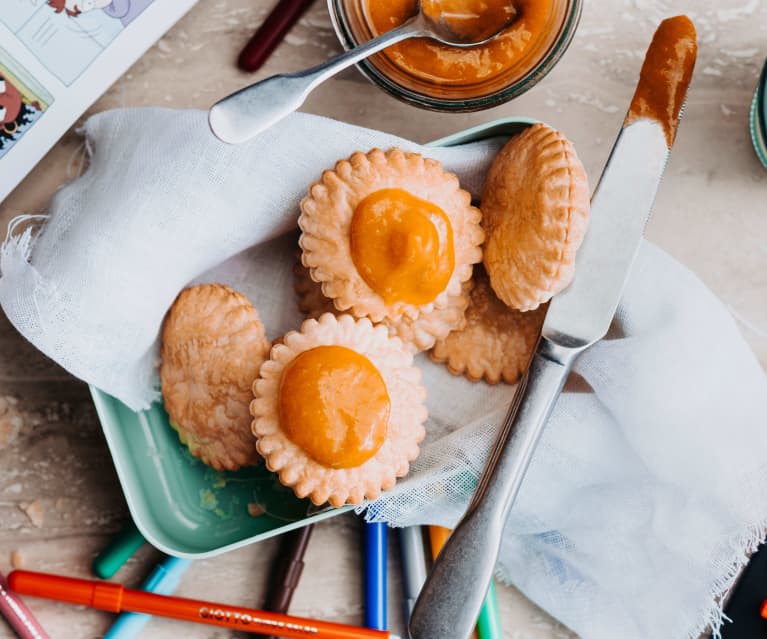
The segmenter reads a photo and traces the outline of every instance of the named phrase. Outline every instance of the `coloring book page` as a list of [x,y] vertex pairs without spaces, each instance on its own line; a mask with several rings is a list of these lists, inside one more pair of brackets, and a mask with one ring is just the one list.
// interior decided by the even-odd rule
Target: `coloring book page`
[[3,0],[0,4],[0,201],[13,189],[82,113],[139,57],[189,9],[197,0]]

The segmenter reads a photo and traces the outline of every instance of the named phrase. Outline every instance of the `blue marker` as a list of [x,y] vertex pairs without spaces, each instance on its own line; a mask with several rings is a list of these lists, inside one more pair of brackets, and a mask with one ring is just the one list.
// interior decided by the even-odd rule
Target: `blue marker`
[[[156,566],[141,587],[145,591],[158,594],[169,595],[176,589],[182,576],[192,562],[190,560],[173,557],[168,557]],[[140,634],[147,622],[152,618],[149,614],[129,613],[121,613],[102,639],[133,639]]]
[[387,525],[383,523],[364,523],[365,570],[365,605],[364,609],[365,617],[364,625],[369,628],[379,630],[387,630]]

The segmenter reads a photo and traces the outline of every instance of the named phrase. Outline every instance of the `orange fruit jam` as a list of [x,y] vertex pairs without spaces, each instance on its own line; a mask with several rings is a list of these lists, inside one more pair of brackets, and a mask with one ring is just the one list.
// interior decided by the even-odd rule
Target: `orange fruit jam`
[[664,127],[669,148],[673,145],[679,121],[679,116],[693,72],[697,56],[697,37],[694,23],[686,16],[677,16],[664,20],[657,29],[646,55],[641,72],[641,80],[636,90],[626,120],[627,124],[641,118],[654,119]]
[[324,466],[335,469],[357,467],[373,457],[386,439],[391,404],[385,383],[379,371],[368,358],[348,348],[339,346],[320,346],[302,352],[286,366],[280,382],[278,410],[281,427],[291,441],[300,447],[313,459]]
[[[468,48],[460,48],[442,44],[426,38],[415,38],[398,43],[386,49],[385,55],[404,72],[425,81],[445,85],[469,85],[490,80],[519,65],[526,66],[529,54],[534,53],[554,25],[553,0],[443,0],[442,19],[453,32],[463,36],[472,33],[486,36],[505,21],[505,15],[516,10],[515,19],[500,35],[488,43]],[[417,0],[364,0],[368,24],[376,35],[384,33],[400,25],[416,13]],[[436,3],[430,0],[423,6],[429,16],[434,15]]]
[[417,305],[430,303],[445,289],[452,275],[455,263],[452,227],[444,211],[434,204],[416,197],[401,189],[382,189],[366,197],[355,209],[350,227],[350,245],[352,259],[361,277],[388,304],[399,302]]

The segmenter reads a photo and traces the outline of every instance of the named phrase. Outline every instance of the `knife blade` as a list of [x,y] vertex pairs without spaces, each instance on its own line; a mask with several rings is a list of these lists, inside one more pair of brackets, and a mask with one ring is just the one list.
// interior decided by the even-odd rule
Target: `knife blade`
[[436,561],[416,603],[409,627],[412,639],[465,639],[471,632],[492,577],[506,521],[545,424],[577,356],[607,334],[641,242],[674,139],[694,67],[697,49],[694,25],[684,15],[662,21],[647,52],[634,98],[592,199],[590,227],[576,258],[576,275],[571,285],[552,300],[542,331],[542,336],[527,372],[520,383],[467,510]]

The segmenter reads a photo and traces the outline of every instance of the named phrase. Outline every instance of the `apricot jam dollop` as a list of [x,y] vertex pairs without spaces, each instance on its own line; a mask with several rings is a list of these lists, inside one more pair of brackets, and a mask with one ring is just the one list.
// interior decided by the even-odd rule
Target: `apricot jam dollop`
[[359,203],[353,214],[350,229],[350,245],[352,259],[361,277],[388,304],[399,302],[417,305],[429,304],[445,289],[452,275],[455,264],[453,233],[449,218],[440,207],[400,189],[390,188],[374,192]]
[[374,456],[386,440],[391,403],[384,380],[379,371],[368,358],[347,347],[335,346],[320,346],[302,352],[286,366],[280,382],[278,407],[280,424],[289,439],[304,450],[308,456],[324,466],[335,469],[358,467]]
[[639,82],[625,122],[626,126],[640,118],[652,118],[663,126],[669,148],[673,145],[682,108],[692,76],[697,56],[697,38],[695,26],[687,16],[683,15],[665,19],[659,26],[648,49],[642,68]]
[[[513,11],[514,20],[499,36],[484,44],[467,48],[461,48],[442,44],[426,38],[417,38],[394,44],[383,53],[401,70],[421,80],[443,85],[470,85],[491,80],[519,66],[528,66],[530,55],[537,51],[551,30],[555,29],[554,0],[452,0],[444,3],[445,22],[455,32],[467,31],[482,36],[488,36]],[[400,25],[417,12],[417,0],[365,0],[366,17],[371,29],[377,36]],[[429,0],[426,5],[430,17],[434,15],[433,1]]]

